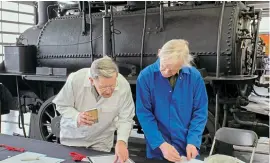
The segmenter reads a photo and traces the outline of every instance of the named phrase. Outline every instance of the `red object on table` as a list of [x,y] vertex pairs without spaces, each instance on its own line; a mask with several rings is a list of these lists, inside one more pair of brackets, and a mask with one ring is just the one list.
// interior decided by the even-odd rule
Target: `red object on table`
[[14,151],[23,152],[26,150],[24,148],[20,148],[9,146],[2,144],[0,144],[0,147],[3,147],[10,151]]
[[70,152],[70,154],[69,154],[72,158],[74,161],[82,161],[85,157],[86,159],[86,155],[83,155],[79,153],[75,152]]

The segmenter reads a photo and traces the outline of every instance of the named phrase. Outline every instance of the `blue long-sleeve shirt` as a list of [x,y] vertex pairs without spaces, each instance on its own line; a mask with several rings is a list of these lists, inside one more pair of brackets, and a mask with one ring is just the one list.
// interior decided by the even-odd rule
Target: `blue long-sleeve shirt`
[[162,153],[159,147],[162,143],[166,142],[174,146],[181,155],[186,155],[186,145],[191,144],[200,149],[202,135],[207,121],[208,111],[208,98],[204,82],[199,71],[193,67],[183,67],[177,79],[173,90],[167,78],[165,78],[161,75],[159,67],[159,58],[156,62],[150,65],[143,70],[142,70],[137,79],[136,94],[136,113],[139,121],[143,129],[146,139],[147,157],[150,158],[162,159],[163,157]]

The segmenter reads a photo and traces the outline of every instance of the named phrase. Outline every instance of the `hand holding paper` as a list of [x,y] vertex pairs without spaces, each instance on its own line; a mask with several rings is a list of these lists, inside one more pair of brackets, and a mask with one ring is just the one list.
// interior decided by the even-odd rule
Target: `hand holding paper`
[[121,141],[117,141],[115,149],[115,152],[116,158],[114,162],[115,163],[119,162],[120,163],[125,163],[125,162],[129,157],[129,155],[127,147],[125,143],[126,142],[124,142],[120,140]]
[[165,158],[170,161],[173,162],[182,160],[181,159],[180,155],[174,147],[166,142],[162,144],[161,143],[160,148],[164,157]]
[[192,159],[196,158],[196,157],[198,154],[197,148],[193,145],[192,144],[188,144],[186,148],[187,158],[187,160],[190,160],[192,157]]

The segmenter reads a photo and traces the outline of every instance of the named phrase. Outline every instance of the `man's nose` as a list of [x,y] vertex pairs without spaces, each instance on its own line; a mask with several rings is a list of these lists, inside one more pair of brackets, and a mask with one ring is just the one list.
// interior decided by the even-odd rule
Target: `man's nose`
[[112,92],[113,91],[109,88],[106,88],[105,93],[108,94]]
[[170,72],[167,68],[165,71],[166,74],[169,74]]

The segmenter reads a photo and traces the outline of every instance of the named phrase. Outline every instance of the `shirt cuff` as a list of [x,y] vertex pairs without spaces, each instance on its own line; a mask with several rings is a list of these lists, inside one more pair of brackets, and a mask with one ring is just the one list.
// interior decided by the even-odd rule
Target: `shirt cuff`
[[117,135],[117,141],[123,141],[127,144],[126,145],[128,144],[128,140],[129,136],[127,135]]
[[201,142],[198,140],[200,139],[198,139],[194,136],[193,135],[189,135],[187,139],[187,144],[189,144],[193,145],[198,149],[200,149]]

